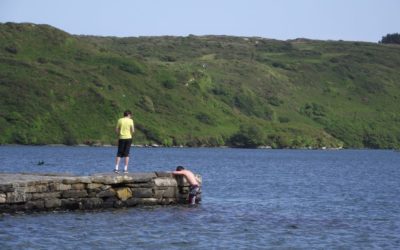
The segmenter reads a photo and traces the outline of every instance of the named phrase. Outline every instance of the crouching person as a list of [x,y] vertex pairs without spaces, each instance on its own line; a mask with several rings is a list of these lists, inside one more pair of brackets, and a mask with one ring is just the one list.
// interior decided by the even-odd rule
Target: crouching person
[[196,204],[196,200],[198,195],[200,192],[200,187],[198,182],[195,176],[190,170],[186,170],[184,167],[180,166],[178,166],[175,171],[171,172],[175,175],[180,175],[184,176],[189,183],[190,184],[189,193],[189,204],[193,205]]

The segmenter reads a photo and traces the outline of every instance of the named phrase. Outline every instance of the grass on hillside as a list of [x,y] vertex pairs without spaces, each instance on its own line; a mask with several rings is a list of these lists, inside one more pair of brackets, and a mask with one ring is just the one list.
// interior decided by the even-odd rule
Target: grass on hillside
[[134,143],[141,144],[159,143],[164,145],[213,146],[227,145],[250,147],[265,145],[280,148],[320,147],[399,148],[400,142],[399,110],[400,86],[400,47],[357,42],[299,40],[283,41],[265,39],[222,36],[154,37],[125,38],[82,36],[73,36],[47,25],[19,24],[0,24],[0,143],[41,144],[57,143],[72,144],[86,143],[115,144],[116,140],[113,130],[117,119],[125,109],[132,109],[137,130]]

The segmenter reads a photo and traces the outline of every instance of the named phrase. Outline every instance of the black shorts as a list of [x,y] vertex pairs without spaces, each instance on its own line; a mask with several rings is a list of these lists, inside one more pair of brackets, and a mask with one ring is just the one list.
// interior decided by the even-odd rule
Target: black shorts
[[127,157],[129,156],[130,148],[132,143],[132,139],[119,139],[118,144],[118,148],[117,157]]

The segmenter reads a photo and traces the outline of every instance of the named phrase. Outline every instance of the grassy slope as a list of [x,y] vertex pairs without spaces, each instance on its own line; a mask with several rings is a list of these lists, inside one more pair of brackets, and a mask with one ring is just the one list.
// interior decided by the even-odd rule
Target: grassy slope
[[280,41],[257,38],[214,36],[116,38],[110,37],[73,36],[49,26],[25,24],[0,24],[0,143],[44,144],[51,143],[115,143],[115,137],[112,131],[117,118],[124,109],[128,108],[133,110],[137,127],[136,143],[146,143],[155,142],[167,145],[222,145],[244,125],[259,129],[262,143],[278,147],[331,146],[393,148],[400,146],[400,47],[368,43],[301,40]]

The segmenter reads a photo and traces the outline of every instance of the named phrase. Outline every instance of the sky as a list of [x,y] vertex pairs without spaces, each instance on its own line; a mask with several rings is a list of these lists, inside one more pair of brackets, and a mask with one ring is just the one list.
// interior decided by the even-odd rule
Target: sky
[[39,24],[48,24],[72,34],[127,37],[132,36],[156,36],[167,35],[176,36],[201,35],[227,35],[270,38],[281,40],[304,38],[323,40],[337,40],[377,42],[385,35],[389,33],[400,33],[400,0],[226,0],[76,0],[0,0],[0,22],[27,22]]

